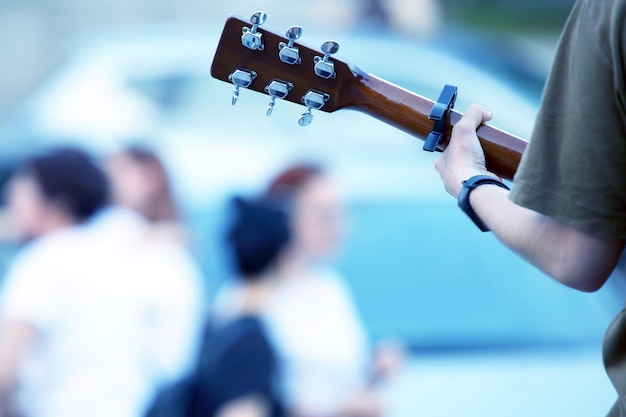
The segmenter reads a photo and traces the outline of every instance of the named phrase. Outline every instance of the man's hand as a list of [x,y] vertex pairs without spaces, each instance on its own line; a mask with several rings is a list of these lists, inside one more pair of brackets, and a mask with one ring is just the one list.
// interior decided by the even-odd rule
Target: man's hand
[[457,199],[463,181],[475,175],[486,175],[497,176],[487,171],[485,164],[485,156],[477,136],[476,131],[481,124],[491,119],[492,115],[481,107],[477,105],[471,105],[460,120],[453,128],[450,142],[445,151],[435,160],[435,167],[443,180],[446,191]]

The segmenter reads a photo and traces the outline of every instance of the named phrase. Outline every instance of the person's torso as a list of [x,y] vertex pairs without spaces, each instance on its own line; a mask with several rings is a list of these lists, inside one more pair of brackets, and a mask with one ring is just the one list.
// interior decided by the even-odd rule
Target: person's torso
[[[21,374],[22,402],[30,416],[63,417],[84,416],[129,417],[139,415],[158,384],[162,384],[164,376],[159,350],[163,341],[159,333],[163,320],[163,304],[167,302],[167,293],[177,289],[172,287],[173,277],[165,277],[158,269],[165,266],[156,253],[143,250],[137,242],[132,226],[125,232],[101,233],[113,224],[109,222],[94,228],[87,228],[60,247],[53,247],[56,257],[50,277],[54,290],[53,311],[40,333],[37,344],[27,357]],[[171,344],[190,344],[189,340],[170,340]],[[189,278],[183,275],[181,281]]]

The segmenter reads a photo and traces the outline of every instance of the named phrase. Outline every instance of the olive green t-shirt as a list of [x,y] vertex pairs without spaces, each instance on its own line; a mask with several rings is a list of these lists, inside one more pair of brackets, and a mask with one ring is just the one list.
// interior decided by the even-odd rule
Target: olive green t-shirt
[[[546,215],[587,233],[607,237],[626,238],[626,0],[579,0],[574,7],[562,35],[530,143],[522,159],[510,197],[515,203]],[[604,346],[604,358],[607,371],[618,392],[619,400],[608,415],[626,417],[626,313],[622,312],[607,330]]]
[[583,0],[577,2],[565,27],[545,91],[533,134],[514,182],[511,198],[516,203],[547,215],[588,233],[610,237],[626,238],[626,0]]

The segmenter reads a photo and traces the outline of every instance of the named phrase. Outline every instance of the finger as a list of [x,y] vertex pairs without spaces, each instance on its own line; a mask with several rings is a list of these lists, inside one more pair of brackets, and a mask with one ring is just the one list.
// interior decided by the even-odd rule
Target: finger
[[445,151],[442,153],[435,159],[434,164],[435,170],[441,175],[445,166],[445,162],[444,159],[446,154]]
[[480,113],[481,120],[481,123],[491,120],[493,116],[491,112],[488,111],[483,107],[479,105],[475,104],[473,104],[468,108],[468,112],[471,112],[473,116],[475,114],[476,119],[478,119]]
[[479,108],[482,112],[482,123],[484,123],[492,119],[493,115],[490,111],[488,111],[483,107],[479,105],[473,105]]
[[477,104],[472,104],[454,127],[452,134],[453,138],[457,136],[465,137],[467,136],[476,134],[476,129],[485,121],[490,119],[491,113],[487,111]]
[[484,122],[490,120],[492,116],[490,112],[486,111],[484,108],[476,104],[472,104],[467,110],[463,116],[457,124],[464,128],[470,128],[475,131],[478,126]]

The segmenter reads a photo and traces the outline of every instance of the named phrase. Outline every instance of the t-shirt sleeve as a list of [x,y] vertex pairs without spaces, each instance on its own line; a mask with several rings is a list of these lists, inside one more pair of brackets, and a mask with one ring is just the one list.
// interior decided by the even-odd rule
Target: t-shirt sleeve
[[554,218],[587,233],[607,237],[626,238],[626,163],[625,92],[626,74],[624,70],[626,57],[626,1],[581,0],[576,3],[562,35],[553,66],[544,94],[531,141],[522,159],[510,197],[515,203]]

